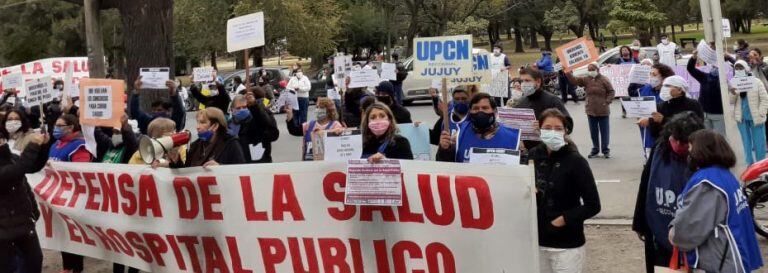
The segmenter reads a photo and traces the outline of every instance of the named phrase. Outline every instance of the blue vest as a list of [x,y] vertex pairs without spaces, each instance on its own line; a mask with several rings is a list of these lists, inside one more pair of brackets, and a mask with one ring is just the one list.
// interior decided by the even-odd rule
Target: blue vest
[[[310,161],[314,160],[313,149],[312,144],[311,135],[314,130],[316,124],[316,120],[311,120],[308,125],[307,130],[304,135],[304,144],[303,161]],[[330,121],[326,126],[324,130],[329,130],[333,126],[335,121]]]
[[673,248],[668,239],[669,224],[674,218],[678,205],[680,194],[685,186],[691,174],[686,161],[677,160],[677,155],[670,151],[670,155],[669,162],[665,162],[662,157],[662,153],[657,150],[653,154],[653,158],[649,176],[645,211],[646,213],[646,220],[657,244],[665,248],[671,252]]
[[[729,237],[730,249],[737,260],[742,261],[743,270],[738,270],[738,272],[750,272],[762,266],[763,264],[760,251],[755,234],[753,219],[745,196],[741,188],[739,181],[726,169],[718,167],[711,167],[702,169],[694,173],[681,194],[681,202],[690,189],[702,183],[709,183],[725,195],[728,205],[727,219],[725,225],[719,225],[725,232],[719,233]],[[697,249],[686,254],[689,263],[695,267],[698,261]]]
[[466,122],[461,125],[457,141],[456,162],[469,162],[469,154],[472,147],[483,148],[501,148],[514,150],[518,149],[520,134],[520,130],[518,129],[509,128],[500,124],[498,131],[491,139],[482,139],[477,136],[470,122]]
[[58,148],[59,140],[50,148],[49,157],[50,160],[64,162],[70,162],[71,156],[74,153],[81,147],[85,147],[85,139],[74,139],[62,147]]
[[[644,148],[653,148],[655,144],[656,139],[651,135],[650,129],[641,127],[639,127],[641,136],[643,140]],[[642,97],[651,96],[655,97],[657,104],[663,102],[660,98],[659,94],[654,91],[650,84],[647,84],[640,88],[638,94]]]
[[[469,123],[468,114],[461,120],[457,122],[456,123],[453,119],[453,110],[449,111],[449,127],[451,135],[455,134],[454,133],[458,134],[460,130],[461,127],[465,124]],[[444,127],[442,123],[441,125],[441,129],[445,128]]]

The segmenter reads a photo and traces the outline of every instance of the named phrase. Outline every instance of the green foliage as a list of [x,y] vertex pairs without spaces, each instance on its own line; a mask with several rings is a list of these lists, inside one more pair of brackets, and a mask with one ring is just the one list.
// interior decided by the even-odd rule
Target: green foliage
[[657,10],[656,6],[647,0],[612,0],[613,8],[609,14],[614,20],[623,22],[636,28],[647,28],[653,25],[656,25],[664,22],[667,18],[665,14]]
[[208,0],[204,1],[196,0],[175,0],[174,5],[174,48],[178,55],[197,57],[207,54],[214,50],[217,51],[224,51],[226,47],[226,23],[230,16],[230,6],[227,0]]
[[456,22],[448,22],[447,29],[445,35],[451,35],[470,34],[477,35],[486,30],[489,22],[485,19],[481,18],[477,18],[473,16],[469,16],[465,20]]
[[555,30],[560,31],[567,31],[570,26],[577,26],[579,23],[578,11],[576,9],[573,5],[563,5],[559,6],[555,6],[550,10],[545,12],[543,22],[548,25],[552,26]]
[[386,43],[385,19],[383,14],[376,9],[372,4],[352,4],[348,9],[344,17],[342,36],[343,39],[347,39],[343,43],[344,47],[353,49],[358,48],[376,48],[380,45]]

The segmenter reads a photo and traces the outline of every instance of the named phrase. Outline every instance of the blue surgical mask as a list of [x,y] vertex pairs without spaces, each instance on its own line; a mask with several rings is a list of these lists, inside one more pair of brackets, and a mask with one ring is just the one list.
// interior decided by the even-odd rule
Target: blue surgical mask
[[469,110],[469,104],[465,102],[457,103],[459,102],[454,102],[453,104],[453,108],[455,112],[460,114],[462,115],[466,114]]
[[248,120],[251,116],[250,110],[246,109],[239,109],[241,110],[236,110],[233,116],[234,120],[239,123],[240,122],[242,122]]
[[62,138],[65,134],[65,133],[62,128],[58,127],[55,127],[53,132],[52,135],[53,138],[58,140]]
[[204,141],[210,141],[212,138],[214,134],[213,131],[209,130],[205,130],[207,131],[199,132],[198,133],[198,138]]

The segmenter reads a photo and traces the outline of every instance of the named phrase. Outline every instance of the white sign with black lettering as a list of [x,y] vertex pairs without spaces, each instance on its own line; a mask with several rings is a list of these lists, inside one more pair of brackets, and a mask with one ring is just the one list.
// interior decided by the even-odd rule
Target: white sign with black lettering
[[651,66],[643,65],[638,64],[633,66],[630,71],[629,79],[629,83],[643,84],[647,84],[650,78]]
[[141,68],[140,72],[142,87],[144,89],[167,89],[166,83],[170,78],[170,68],[165,67],[163,68]]
[[193,68],[193,72],[194,82],[212,82],[214,79],[213,75],[215,71],[213,67],[196,67],[198,68]]
[[647,118],[651,117],[653,113],[657,111],[657,107],[656,98],[652,96],[647,96],[643,97],[622,97],[621,100],[622,105],[626,111],[626,116],[630,118]]
[[474,147],[471,148],[469,162],[471,163],[487,165],[501,165],[505,166],[520,165],[520,152],[515,150],[499,148],[480,148]]
[[326,131],[323,137],[324,147],[324,161],[346,161],[352,159],[360,159],[363,152],[362,135],[360,130],[348,130],[341,133],[340,134]]
[[22,87],[24,81],[23,79],[23,75],[20,73],[13,73],[11,74],[3,75],[2,78],[3,89],[18,89]]
[[396,64],[392,63],[381,63],[381,67],[382,67],[380,78],[383,80],[391,80],[393,81],[397,79],[396,76]]
[[264,24],[264,12],[259,12],[250,14],[227,20],[227,51],[231,53],[237,51],[248,49],[265,45]]
[[92,119],[106,119],[104,120],[112,119],[113,92],[111,86],[90,86],[85,88],[85,98],[84,102],[85,118]]
[[746,93],[755,90],[755,78],[752,76],[748,76],[744,77],[735,77],[729,81],[732,88],[735,88],[737,93]]
[[377,70],[371,69],[362,69],[358,70],[352,70],[349,75],[350,77],[349,88],[370,87],[374,87],[378,85],[381,80],[378,74]]
[[35,106],[46,103],[51,102],[54,98],[54,91],[52,85],[52,78],[49,76],[47,76],[33,80],[26,84],[26,98],[28,106]]

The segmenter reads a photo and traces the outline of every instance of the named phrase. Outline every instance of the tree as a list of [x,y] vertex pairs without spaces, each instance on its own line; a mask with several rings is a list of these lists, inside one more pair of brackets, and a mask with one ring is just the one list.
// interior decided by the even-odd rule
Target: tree
[[574,5],[557,5],[545,12],[544,19],[545,24],[552,26],[555,31],[562,32],[570,30],[578,37],[583,36],[583,28],[576,9]]
[[448,23],[447,29],[445,35],[456,35],[467,34],[478,35],[485,30],[488,24],[488,20],[471,16],[462,21],[452,22]]
[[340,33],[345,39],[342,44],[344,48],[352,49],[349,53],[356,55],[360,54],[362,48],[368,48],[373,49],[377,48],[381,45],[386,43],[385,19],[382,13],[378,12],[371,3],[355,4],[348,7],[343,25],[343,31]]
[[631,26],[642,45],[650,45],[651,33],[652,28],[660,24],[666,20],[666,15],[658,10],[649,0],[613,0],[613,8],[610,12],[610,16],[617,22],[608,23],[614,25],[623,24]]
[[225,0],[208,0],[204,1],[194,0],[175,0],[173,9],[174,15],[174,40],[176,52],[181,56],[194,57],[201,57],[208,54],[212,67],[217,68],[216,59],[217,53],[225,51],[226,31],[226,23],[230,16],[230,4]]

